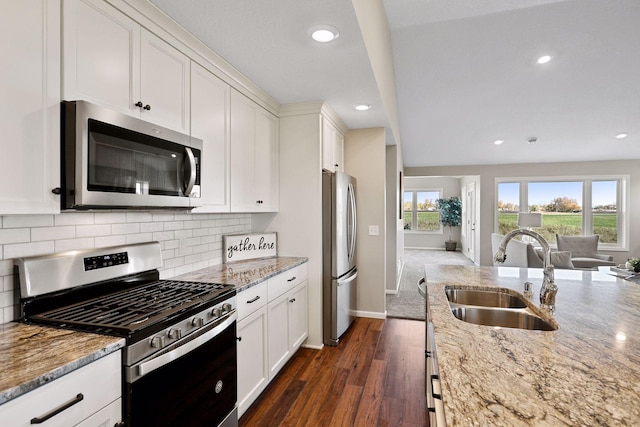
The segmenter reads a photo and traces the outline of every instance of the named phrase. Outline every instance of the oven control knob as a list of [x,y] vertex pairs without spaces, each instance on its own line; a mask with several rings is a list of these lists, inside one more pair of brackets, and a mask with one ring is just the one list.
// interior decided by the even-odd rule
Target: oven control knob
[[163,336],[156,336],[151,339],[151,347],[154,348],[163,348],[165,345],[165,337]]
[[195,317],[192,321],[192,326],[197,327],[202,327],[204,324],[204,319],[201,317]]
[[223,313],[222,308],[218,307],[217,307],[212,310],[211,315],[215,318],[216,318],[220,317]]
[[168,333],[168,337],[172,339],[180,339],[182,336],[182,329],[180,328],[171,328]]
[[233,307],[232,306],[230,303],[224,303],[222,306],[222,310],[227,313],[231,312]]

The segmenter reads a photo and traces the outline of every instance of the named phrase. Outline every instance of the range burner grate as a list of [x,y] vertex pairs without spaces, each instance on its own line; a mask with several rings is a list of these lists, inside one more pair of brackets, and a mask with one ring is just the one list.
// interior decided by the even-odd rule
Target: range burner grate
[[54,310],[31,316],[31,319],[66,327],[75,327],[102,332],[117,332],[121,334],[127,334],[147,327],[193,307],[197,307],[207,302],[231,291],[234,286],[208,283],[163,280],[106,295]]

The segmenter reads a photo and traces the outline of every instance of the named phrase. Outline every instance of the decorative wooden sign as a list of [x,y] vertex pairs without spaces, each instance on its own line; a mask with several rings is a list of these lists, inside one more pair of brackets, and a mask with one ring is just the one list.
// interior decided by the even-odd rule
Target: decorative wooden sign
[[225,235],[223,238],[224,260],[225,263],[236,261],[245,260],[273,256],[277,255],[277,240],[276,233],[265,233],[262,234]]

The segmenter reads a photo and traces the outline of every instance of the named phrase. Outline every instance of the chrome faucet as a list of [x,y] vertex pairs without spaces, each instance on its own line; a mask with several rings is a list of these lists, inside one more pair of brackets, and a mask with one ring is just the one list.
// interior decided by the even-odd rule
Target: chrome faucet
[[542,307],[548,309],[553,312],[555,308],[555,298],[558,288],[554,281],[554,267],[550,261],[550,248],[546,240],[539,234],[533,231],[524,229],[517,229],[505,235],[501,242],[497,251],[494,256],[494,260],[499,263],[503,263],[506,259],[506,247],[511,239],[518,235],[526,235],[531,237],[538,241],[542,247],[544,253],[543,262],[543,273],[544,277],[540,291],[540,303]]

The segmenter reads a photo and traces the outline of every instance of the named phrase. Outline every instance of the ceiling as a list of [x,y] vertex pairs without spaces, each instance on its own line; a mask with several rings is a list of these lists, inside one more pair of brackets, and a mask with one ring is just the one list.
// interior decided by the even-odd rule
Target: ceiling
[[[390,29],[399,130],[397,139],[387,132],[389,144],[401,143],[405,167],[628,159],[640,159],[640,15],[640,0],[419,0],[382,0]],[[327,101],[350,128],[388,127],[395,116],[386,111],[359,26],[353,2],[341,0],[149,0],[282,104],[321,100]],[[310,27],[328,23],[340,29],[340,37],[331,43],[319,44],[309,38]],[[374,106],[368,112],[357,112],[352,107],[360,102]],[[535,62],[543,54],[552,55],[551,62],[541,65]],[[615,139],[615,134],[629,133],[626,139]],[[533,145],[527,142],[532,136],[538,139]],[[505,141],[499,146],[492,142],[498,139]]]

